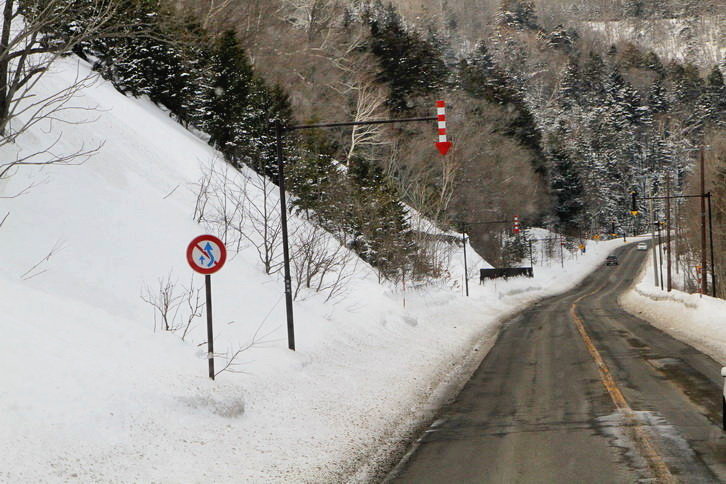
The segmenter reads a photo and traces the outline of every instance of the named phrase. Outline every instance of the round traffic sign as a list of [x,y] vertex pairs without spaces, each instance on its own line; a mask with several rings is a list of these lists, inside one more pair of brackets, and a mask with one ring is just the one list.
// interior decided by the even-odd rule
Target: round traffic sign
[[211,274],[217,272],[224,264],[226,260],[226,249],[222,241],[217,237],[210,235],[201,235],[192,240],[187,249],[187,259],[190,266],[197,272],[204,274]]

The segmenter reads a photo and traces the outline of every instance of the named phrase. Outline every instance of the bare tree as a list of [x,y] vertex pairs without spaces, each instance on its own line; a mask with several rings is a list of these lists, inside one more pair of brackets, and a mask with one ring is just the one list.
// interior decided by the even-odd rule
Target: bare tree
[[158,280],[158,287],[154,289],[147,287],[141,297],[143,301],[151,305],[154,309],[154,328],[156,331],[157,319],[158,314],[165,331],[175,331],[174,320],[174,315],[180,304],[181,296],[175,292],[176,282],[172,281],[171,274]]
[[254,246],[267,274],[271,274],[279,271],[281,267],[280,255],[281,241],[281,218],[276,195],[277,187],[264,173],[260,173],[250,170],[247,182],[253,190],[244,191],[245,201],[245,216],[247,223],[245,227],[239,227],[239,235]]
[[194,213],[194,220],[205,225],[209,229],[219,236],[228,248],[237,252],[241,249],[244,238],[245,202],[247,196],[246,179],[240,175],[237,169],[227,164],[221,167],[216,167],[216,163],[212,161],[203,169],[203,173],[199,180],[194,186],[196,194]]
[[180,286],[171,274],[159,279],[156,288],[147,287],[141,297],[143,301],[154,307],[154,329],[156,329],[158,317],[164,331],[174,332],[183,329],[181,340],[185,339],[194,320],[201,317],[204,304],[202,300],[201,287],[195,287],[192,276],[188,287]]
[[[385,104],[387,97],[383,88],[370,77],[366,76],[356,79],[348,85],[349,91],[355,95],[355,108],[353,115],[353,122],[362,122],[385,118],[386,116]],[[383,125],[362,125],[360,126],[353,126],[350,138],[350,144],[346,158],[349,165],[357,149],[364,146],[381,146],[391,144],[385,136]]]
[[324,31],[328,31],[330,25],[336,17],[341,4],[340,0],[282,0],[281,10],[293,13],[298,19],[301,26],[306,32],[310,41],[320,33]]
[[345,289],[346,283],[353,275],[355,268],[350,267],[353,258],[348,250],[328,232],[322,228],[313,224],[299,227],[292,238],[292,250],[293,254],[291,258],[294,284],[294,296],[297,300],[302,288],[312,289],[315,293],[327,293],[326,302],[340,295]]
[[[70,103],[75,95],[94,81],[96,75],[84,73],[79,67],[73,82],[42,94],[37,88],[39,82],[57,59],[71,52],[82,43],[101,38],[125,36],[130,35],[122,17],[116,15],[123,0],[99,0],[91,2],[75,2],[67,0],[24,1],[4,0],[2,8],[2,23],[0,33],[0,146],[12,143],[22,134],[42,121],[70,122],[64,115],[65,111],[80,108]],[[101,145],[89,148],[82,146],[72,153],[62,153],[57,151],[60,135],[43,146],[33,150],[30,154],[18,155],[13,159],[0,161],[0,179],[10,176],[15,168],[26,165],[62,164],[79,162],[98,151]],[[59,28],[64,28],[64,34],[58,34]]]

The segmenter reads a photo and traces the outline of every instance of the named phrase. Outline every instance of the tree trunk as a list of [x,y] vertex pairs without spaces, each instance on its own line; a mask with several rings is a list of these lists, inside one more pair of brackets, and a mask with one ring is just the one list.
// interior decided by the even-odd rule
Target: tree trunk
[[10,63],[9,56],[10,53],[8,48],[10,35],[12,24],[12,13],[14,4],[14,0],[6,0],[3,15],[3,20],[2,31],[0,35],[0,50],[3,54],[0,58],[0,135],[5,136],[7,127],[10,104],[8,97],[9,92],[8,85],[8,79]]

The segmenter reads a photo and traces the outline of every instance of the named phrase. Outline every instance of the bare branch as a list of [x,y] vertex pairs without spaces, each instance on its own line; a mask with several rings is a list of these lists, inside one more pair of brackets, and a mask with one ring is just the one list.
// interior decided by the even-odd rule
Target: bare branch
[[163,199],[167,199],[168,198],[178,189],[180,185],[177,185],[172,189],[170,193],[163,197]]
[[20,276],[22,280],[28,280],[37,276],[48,271],[44,269],[38,272],[35,272],[41,265],[50,260],[51,257],[56,253],[64,249],[62,240],[57,240],[53,247],[46,256],[45,256],[23,274]]

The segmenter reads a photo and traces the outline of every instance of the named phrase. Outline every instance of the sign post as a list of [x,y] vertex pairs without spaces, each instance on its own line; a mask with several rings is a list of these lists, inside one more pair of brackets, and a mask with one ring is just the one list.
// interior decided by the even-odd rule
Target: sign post
[[209,377],[213,380],[215,379],[214,360],[212,307],[211,286],[211,275],[221,269],[226,261],[226,249],[222,241],[216,237],[211,235],[201,235],[192,240],[188,246],[186,252],[187,260],[192,269],[197,272],[205,275],[208,348]]

